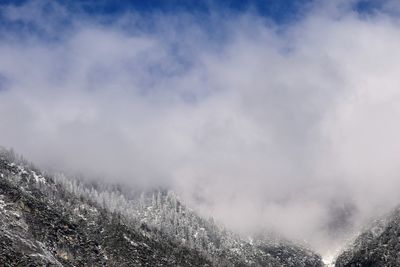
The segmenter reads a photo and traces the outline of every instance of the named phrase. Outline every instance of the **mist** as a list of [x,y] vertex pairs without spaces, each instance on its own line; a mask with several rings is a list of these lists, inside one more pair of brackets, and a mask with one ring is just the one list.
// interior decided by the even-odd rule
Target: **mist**
[[[1,17],[11,24],[31,25],[18,30],[0,28],[0,144],[15,150],[42,167],[80,173],[90,177],[133,186],[164,186],[176,191],[188,205],[240,232],[274,231],[288,238],[305,240],[321,252],[333,249],[344,240],[344,233],[357,231],[367,221],[399,204],[400,168],[400,79],[398,73],[400,66],[400,37],[399,18],[386,10],[395,11],[396,2],[388,2],[380,12],[361,14],[351,8],[351,4],[338,1],[329,5],[318,1],[307,8],[304,15],[293,23],[279,25],[250,11],[241,14],[211,13],[206,20],[184,12],[174,15],[160,13],[147,16],[130,11],[110,20],[102,16],[91,17],[55,3],[34,1],[19,6],[1,5]],[[44,15],[50,6],[53,15]]]

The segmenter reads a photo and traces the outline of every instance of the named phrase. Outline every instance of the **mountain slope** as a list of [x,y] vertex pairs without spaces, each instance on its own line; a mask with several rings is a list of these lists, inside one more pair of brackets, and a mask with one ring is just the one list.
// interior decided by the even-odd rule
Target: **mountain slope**
[[243,240],[238,236],[209,220],[200,217],[193,211],[185,207],[172,192],[160,191],[145,193],[129,198],[117,190],[107,191],[68,179],[62,175],[50,176],[43,175],[34,167],[7,151],[1,151],[0,156],[0,261],[6,266],[322,266],[321,258],[310,250],[290,243],[274,242],[262,240],[252,243]]
[[376,221],[366,230],[357,237],[354,242],[339,255],[336,261],[336,267],[357,266],[400,266],[400,209],[399,207],[385,218]]
[[165,240],[160,241],[147,237],[124,224],[120,216],[108,212],[92,203],[87,203],[70,194],[48,177],[44,177],[33,170],[27,169],[9,162],[1,158],[0,163],[1,176],[0,183],[0,261],[6,266],[28,266],[32,264],[39,266],[49,265],[54,266],[210,266],[211,263],[197,252]]

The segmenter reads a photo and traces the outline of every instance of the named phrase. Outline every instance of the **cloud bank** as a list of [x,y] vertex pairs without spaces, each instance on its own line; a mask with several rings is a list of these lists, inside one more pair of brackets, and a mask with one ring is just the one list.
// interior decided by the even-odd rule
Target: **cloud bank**
[[[190,205],[236,229],[246,232],[264,229],[276,231],[290,238],[305,239],[322,252],[332,248],[342,237],[339,232],[356,229],[369,218],[400,203],[398,194],[400,167],[400,79],[398,73],[400,66],[400,31],[398,17],[383,11],[362,15],[339,1],[332,5],[316,3],[301,20],[285,25],[278,25],[250,12],[241,14],[210,15],[205,19],[184,12],[173,16],[166,14],[152,14],[147,17],[137,13],[127,13],[112,19],[72,14],[68,8],[57,4],[29,2],[21,6],[3,5],[0,16],[12,26],[1,29],[0,58],[0,144],[13,148],[41,166],[83,173],[90,177],[107,177],[112,181],[141,186],[167,186],[177,191]],[[42,16],[50,9],[52,15]],[[18,25],[18,31],[13,30],[12,25]]]

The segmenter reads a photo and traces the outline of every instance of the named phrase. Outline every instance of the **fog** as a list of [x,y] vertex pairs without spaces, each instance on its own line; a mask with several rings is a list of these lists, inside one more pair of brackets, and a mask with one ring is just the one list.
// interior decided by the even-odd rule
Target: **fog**
[[[321,2],[308,6],[303,17],[292,23],[279,25],[250,11],[241,14],[211,13],[206,19],[184,12],[175,15],[159,13],[146,16],[129,11],[113,19],[74,13],[66,7],[54,3],[34,1],[21,6],[1,5],[1,17],[11,25],[18,24],[27,27],[1,27],[0,36],[0,144],[14,149],[41,167],[82,173],[89,177],[137,186],[165,186],[174,190],[191,206],[203,214],[212,216],[235,230],[248,233],[264,230],[277,232],[289,238],[305,240],[323,253],[336,248],[345,238],[345,233],[356,231],[368,220],[399,204],[400,170],[400,77],[400,31],[395,2],[388,2],[377,12],[364,14],[354,11],[349,3],[337,1],[328,5]],[[47,16],[49,6],[53,13]]]

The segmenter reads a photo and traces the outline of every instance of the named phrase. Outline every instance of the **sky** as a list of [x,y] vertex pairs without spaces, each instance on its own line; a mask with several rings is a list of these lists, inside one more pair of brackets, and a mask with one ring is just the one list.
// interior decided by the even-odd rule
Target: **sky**
[[291,239],[305,240],[318,251],[325,253],[335,249],[370,220],[388,211],[399,203],[400,139],[400,96],[399,85],[400,51],[399,5],[397,1],[272,1],[0,1],[0,145],[14,149],[40,166],[137,187],[166,187],[175,191],[192,207],[206,216],[212,216],[232,229],[246,233],[273,231]]

